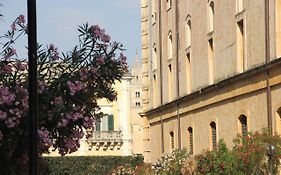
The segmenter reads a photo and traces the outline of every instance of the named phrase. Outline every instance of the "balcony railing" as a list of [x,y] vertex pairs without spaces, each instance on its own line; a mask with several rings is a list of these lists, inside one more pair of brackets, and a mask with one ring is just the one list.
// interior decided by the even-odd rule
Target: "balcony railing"
[[92,137],[89,138],[89,141],[94,142],[118,142],[122,141],[122,135],[121,131],[93,131],[92,133]]

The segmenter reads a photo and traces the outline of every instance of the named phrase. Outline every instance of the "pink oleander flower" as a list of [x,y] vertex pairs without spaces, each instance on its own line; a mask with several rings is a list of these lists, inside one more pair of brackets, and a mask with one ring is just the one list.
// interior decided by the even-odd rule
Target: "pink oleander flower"
[[11,26],[11,30],[14,31],[16,30],[16,24],[14,22]]
[[103,65],[105,63],[105,59],[104,56],[100,56],[96,59],[97,65]]
[[89,129],[89,128],[93,127],[93,119],[89,117],[85,117],[83,122],[83,126],[87,129]]
[[0,86],[0,105],[2,104],[11,105],[12,103],[13,101],[14,103],[15,98],[15,94],[14,94],[10,92],[8,87],[2,86]]
[[2,120],[6,119],[7,115],[7,113],[1,110],[0,111],[0,119]]
[[121,63],[123,64],[127,64],[126,61],[127,61],[127,57],[122,53],[120,53],[120,57],[119,58]]
[[38,84],[38,91],[41,95],[47,88],[47,83],[44,81],[39,81]]
[[5,73],[3,74],[10,75],[12,72],[12,66],[10,65],[5,65],[1,68],[0,69],[0,73]]
[[54,100],[50,103],[55,105],[59,105],[63,104],[63,100],[61,96],[57,97],[54,97]]
[[21,71],[25,71],[27,68],[27,66],[20,61],[17,61],[15,65],[17,69]]
[[40,139],[40,145],[44,148],[42,149],[47,149],[51,147],[52,145],[52,139],[50,138],[49,131],[45,128],[43,127],[39,129],[38,132],[38,136]]
[[111,39],[111,37],[110,36],[105,34],[106,35],[102,35],[101,37],[101,41],[106,42],[104,43],[109,43]]
[[25,23],[25,19],[24,15],[19,15],[18,18],[17,18],[19,23]]
[[93,75],[95,76],[98,70],[97,68],[93,67],[94,68],[90,68],[92,69],[90,70]]
[[49,44],[48,49],[48,50],[50,54],[51,59],[54,61],[59,60],[60,57],[59,56],[58,48],[53,45],[54,44]]
[[69,120],[64,118],[63,119],[62,118],[60,122],[58,122],[57,127],[58,128],[63,128],[67,126],[69,122]]
[[85,89],[85,85],[83,83],[79,81],[71,82],[72,81],[67,81],[67,85],[70,91],[70,95],[73,95],[71,96],[75,95],[75,93],[81,90]]
[[82,69],[79,73],[81,81],[82,80],[86,80],[88,77],[88,70],[86,69]]
[[76,121],[79,119],[83,118],[83,115],[81,113],[75,112],[76,113],[72,113],[66,114],[66,118],[69,120]]

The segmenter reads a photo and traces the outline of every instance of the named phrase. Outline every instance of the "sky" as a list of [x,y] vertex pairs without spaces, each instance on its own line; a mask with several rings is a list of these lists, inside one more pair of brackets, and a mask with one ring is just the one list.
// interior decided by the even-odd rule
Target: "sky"
[[[126,49],[125,54],[127,56],[129,65],[131,65],[136,58],[136,50],[140,59],[141,48],[140,33],[140,0],[62,0],[37,0],[37,39],[39,43],[46,46],[51,43],[55,45],[59,50],[64,52],[69,51],[78,43],[78,34],[77,27],[87,22],[92,25],[99,24],[110,35],[113,41],[117,41],[122,43]],[[0,0],[2,7],[0,7],[0,14],[4,14],[0,22],[0,36],[9,29],[12,22],[19,14],[27,15],[27,8],[26,6],[27,0]],[[21,54],[27,54],[27,50],[23,47],[27,45],[27,36],[19,40],[17,44],[17,52]]]

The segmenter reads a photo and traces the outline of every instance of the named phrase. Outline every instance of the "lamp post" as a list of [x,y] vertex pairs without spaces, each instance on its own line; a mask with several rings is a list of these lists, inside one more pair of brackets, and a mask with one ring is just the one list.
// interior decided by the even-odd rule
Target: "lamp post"
[[37,130],[38,128],[37,123],[37,118],[38,114],[37,109],[37,40],[36,17],[36,0],[27,0],[28,28],[28,81],[29,103],[29,174],[32,175],[37,175],[38,150],[37,139]]
[[273,145],[269,144],[267,147],[268,164],[269,172],[270,174],[268,175],[273,175],[273,164],[272,155],[273,157],[275,147]]

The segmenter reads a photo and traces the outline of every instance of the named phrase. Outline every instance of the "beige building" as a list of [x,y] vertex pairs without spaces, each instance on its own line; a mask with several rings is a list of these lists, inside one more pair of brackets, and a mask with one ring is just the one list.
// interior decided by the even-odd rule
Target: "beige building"
[[224,139],[228,146],[232,147],[232,140],[238,133],[243,134],[249,131],[253,131],[268,127],[274,132],[281,132],[281,7],[281,0],[141,0],[142,72],[143,91],[142,96],[143,100],[144,134],[144,154],[146,162],[153,162],[163,154],[169,153],[173,149],[186,147],[193,154],[199,153],[204,149],[215,149],[218,139]]
[[130,83],[131,95],[131,105],[130,109],[131,113],[130,117],[132,136],[132,150],[134,155],[139,155],[143,153],[143,120],[139,114],[142,110],[142,66],[137,54],[136,55],[135,61],[133,64],[130,72],[132,77],[131,84]]
[[[84,138],[80,140],[80,148],[75,152],[70,154],[69,156],[105,156],[109,155],[112,156],[123,156],[138,155],[143,153],[143,120],[139,114],[142,110],[141,89],[142,91],[141,73],[141,64],[138,59],[138,56],[136,55],[135,61],[130,71],[130,73],[122,77],[121,81],[116,81],[113,86],[117,93],[117,101],[110,102],[105,99],[98,100],[98,103],[104,115],[96,124],[95,131],[91,131],[92,137],[88,138],[89,139]],[[46,156],[59,156],[58,152],[55,151]]]

